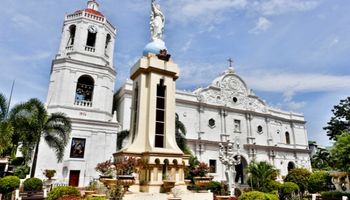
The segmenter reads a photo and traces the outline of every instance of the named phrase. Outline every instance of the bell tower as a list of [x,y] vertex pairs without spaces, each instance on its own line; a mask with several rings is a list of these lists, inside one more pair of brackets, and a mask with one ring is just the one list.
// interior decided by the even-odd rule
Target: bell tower
[[99,10],[99,4],[94,0],[88,0],[86,9],[79,10],[71,14],[66,15],[62,31],[60,47],[58,53],[52,63],[52,67],[49,90],[47,98],[47,106],[53,112],[59,111],[67,113],[71,117],[76,117],[90,119],[98,119],[111,120],[112,116],[112,104],[116,72],[113,65],[113,54],[116,35],[116,29]]
[[99,4],[94,0],[88,0],[86,8],[74,12],[65,16],[61,36],[61,40],[58,52],[52,62],[49,87],[46,104],[49,113],[60,112],[64,113],[71,119],[72,125],[72,129],[68,143],[65,150],[63,161],[58,164],[54,153],[50,147],[44,142],[40,142],[37,166],[34,176],[44,178],[41,172],[47,169],[52,169],[56,170],[55,179],[66,184],[80,187],[88,185],[90,180],[99,176],[95,169],[97,163],[110,159],[110,155],[115,151],[117,134],[119,130],[119,125],[112,113],[113,98],[116,73],[113,63],[113,55],[116,36],[116,29],[99,10]]

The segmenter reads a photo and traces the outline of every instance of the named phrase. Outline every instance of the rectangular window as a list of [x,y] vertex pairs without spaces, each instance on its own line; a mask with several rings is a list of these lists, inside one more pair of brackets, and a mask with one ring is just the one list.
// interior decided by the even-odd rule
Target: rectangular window
[[209,168],[210,168],[209,172],[212,173],[216,173],[216,160],[209,160]]
[[134,102],[133,111],[134,113],[132,125],[133,130],[132,135],[132,142],[134,141],[136,134],[137,125],[138,111],[138,99],[139,93],[138,84],[136,81],[135,86],[135,87],[134,91],[135,89],[133,100],[134,98]]
[[234,132],[241,132],[241,125],[240,122],[241,124],[240,120],[235,119],[234,122]]
[[84,158],[85,148],[86,139],[80,138],[72,138],[71,148],[70,153],[70,158]]
[[160,79],[160,84],[157,85],[156,107],[156,115],[155,134],[155,147],[164,148],[165,134],[165,96],[166,86],[164,86],[164,80]]

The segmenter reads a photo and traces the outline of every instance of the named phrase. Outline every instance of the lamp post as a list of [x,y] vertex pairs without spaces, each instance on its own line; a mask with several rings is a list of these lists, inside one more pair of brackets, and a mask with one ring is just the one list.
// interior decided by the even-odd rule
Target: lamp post
[[[219,159],[221,163],[225,166],[225,175],[229,186],[230,194],[231,197],[235,197],[234,191],[236,186],[235,183],[235,175],[236,177],[235,165],[239,165],[241,162],[241,157],[239,152],[240,146],[239,148],[239,143],[238,141],[234,142],[230,142],[230,140],[227,140],[227,147],[226,147],[221,143],[219,143]],[[236,159],[235,155],[237,155]],[[235,148],[236,145],[236,150]]]

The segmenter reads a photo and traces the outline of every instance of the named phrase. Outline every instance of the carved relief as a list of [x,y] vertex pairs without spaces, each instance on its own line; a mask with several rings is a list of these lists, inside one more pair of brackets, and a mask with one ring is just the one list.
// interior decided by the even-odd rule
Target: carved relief
[[267,109],[265,105],[260,100],[255,97],[248,96],[249,93],[244,83],[237,76],[232,73],[225,73],[221,79],[215,81],[212,86],[206,89],[199,90],[197,95],[197,99],[202,102],[219,105],[224,105],[230,107],[240,107],[244,109],[260,112],[266,113]]

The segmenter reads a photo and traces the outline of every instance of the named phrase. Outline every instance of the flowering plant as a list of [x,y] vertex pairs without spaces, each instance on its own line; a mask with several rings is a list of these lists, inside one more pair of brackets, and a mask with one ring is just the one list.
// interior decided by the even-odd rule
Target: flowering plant
[[192,174],[195,176],[199,176],[202,177],[206,176],[209,172],[210,168],[209,167],[206,163],[202,162],[201,162],[192,170]]
[[95,170],[99,172],[103,175],[112,175],[113,169],[112,165],[113,165],[111,160],[108,160],[97,164],[97,167],[96,165]]
[[123,159],[119,160],[115,163],[115,166],[117,171],[117,175],[132,175],[133,172],[135,172],[137,167],[140,166],[140,160],[133,157],[124,157]]

